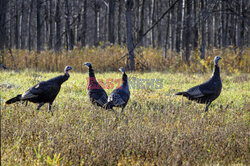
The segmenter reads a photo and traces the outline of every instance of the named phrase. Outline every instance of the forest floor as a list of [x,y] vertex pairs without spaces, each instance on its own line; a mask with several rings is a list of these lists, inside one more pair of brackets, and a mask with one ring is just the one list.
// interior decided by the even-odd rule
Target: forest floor
[[[207,114],[204,113],[204,105],[191,102],[180,96],[175,96],[174,93],[185,90],[206,80],[210,77],[211,73],[203,74],[171,73],[164,72],[134,73],[128,73],[128,77],[132,80],[130,87],[131,97],[123,114],[116,108],[117,114],[100,108],[94,108],[89,102],[86,96],[87,73],[72,73],[68,81],[64,83],[53,105],[54,117],[47,111],[48,104],[44,105],[40,111],[36,111],[37,104],[30,103],[26,106],[21,103],[9,105],[2,105],[6,100],[23,92],[40,81],[46,80],[61,73],[54,73],[36,72],[32,70],[26,70],[21,72],[7,71],[1,71],[0,77],[1,97],[1,161],[3,165],[124,165],[218,165],[225,165],[232,164],[249,165],[249,136],[250,80],[250,74],[230,74],[222,73],[223,89],[218,99],[213,102]],[[104,81],[114,79],[113,85],[106,89],[108,95],[118,84],[122,74],[114,71],[104,73],[96,73],[96,77]]]

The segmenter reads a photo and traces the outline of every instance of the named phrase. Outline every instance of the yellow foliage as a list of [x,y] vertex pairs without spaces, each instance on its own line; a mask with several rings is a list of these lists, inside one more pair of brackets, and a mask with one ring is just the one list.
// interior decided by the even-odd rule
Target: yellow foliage
[[[29,52],[28,50],[13,50],[14,64],[11,56],[6,49],[5,54],[4,63],[8,68],[17,69],[33,68],[42,71],[61,71],[66,65],[70,65],[74,67],[74,71],[86,71],[86,68],[82,66],[84,62],[91,62],[93,65],[96,71],[116,71],[120,66],[126,67],[127,59],[127,48],[117,45],[108,46],[104,47],[102,42],[100,47],[91,47],[87,46],[83,49],[77,48],[71,51],[64,50],[57,54],[52,51],[42,51],[39,55],[34,51]],[[240,50],[235,50],[230,47],[227,49],[214,49],[207,50],[205,59],[200,60],[200,53],[198,49],[191,52],[190,61],[190,65],[186,64],[184,55],[168,50],[166,52],[166,57],[164,57],[164,50],[160,49],[139,47],[135,51],[135,67],[137,71],[155,71],[192,72],[211,71],[213,66],[213,60],[215,56],[221,56],[222,58],[220,65],[222,70],[230,73],[249,72],[250,48],[246,48],[239,57]]]

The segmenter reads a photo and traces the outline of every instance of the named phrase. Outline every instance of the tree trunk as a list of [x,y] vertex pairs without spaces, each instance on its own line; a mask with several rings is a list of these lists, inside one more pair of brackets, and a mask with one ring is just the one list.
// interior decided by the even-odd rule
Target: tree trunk
[[55,21],[56,23],[56,33],[55,48],[56,52],[58,52],[61,48],[61,16],[60,18],[61,14],[60,10],[61,6],[61,0],[57,0],[56,7]]
[[214,33],[213,28],[213,17],[209,17],[208,19],[207,28],[206,27],[207,31],[207,44],[208,48],[212,48],[210,47],[213,46],[213,31]]
[[185,28],[186,26],[185,31],[185,58],[188,65],[190,65],[190,60],[189,62],[190,56],[190,38],[191,34],[190,32],[190,28],[191,22],[190,24],[191,18],[191,0],[186,0],[186,3],[187,9],[185,23],[186,23]]
[[182,6],[183,0],[180,0],[178,4],[177,16],[176,31],[176,51],[179,52],[180,52],[181,48],[181,41],[182,43],[181,38],[181,34],[182,18]]
[[181,24],[180,39],[180,50],[183,50],[183,45],[185,44],[185,40],[184,36],[185,34],[184,33],[184,29],[185,17],[184,19],[185,13],[185,0],[182,0],[181,11]]
[[[140,7],[139,8],[139,29],[137,35],[137,41],[141,40],[141,39],[143,36],[144,22],[143,23],[144,19],[144,12],[145,0],[142,0],[142,3]],[[143,45],[144,41],[143,43],[144,40],[143,39],[140,45]]]
[[[160,48],[162,47],[162,33],[163,35],[162,30],[162,22],[161,22],[157,24],[157,47]],[[157,18],[159,18],[161,13],[162,13],[162,8],[161,4],[162,4],[161,0],[157,1],[156,0],[156,4],[157,10],[156,8],[157,14]],[[168,26],[167,24],[166,26]]]
[[26,32],[27,26],[26,17],[25,6],[24,2],[25,4],[25,0],[22,0],[21,11],[21,20],[20,18],[21,22],[21,26],[20,24],[21,30],[21,49],[25,49],[26,47]]
[[71,15],[71,11],[70,6],[71,6],[69,2],[69,0],[66,0],[65,4],[66,12],[66,28],[68,40],[67,41],[67,47],[68,45],[67,49],[71,50],[73,49],[72,36],[70,21]]
[[244,15],[247,15],[247,12],[246,14],[244,9],[245,7],[245,2],[244,0],[240,0],[240,17],[241,15],[240,19],[241,18],[239,22],[240,26],[239,24],[239,46],[240,50],[239,55],[240,59],[242,58],[242,54],[245,42],[244,36],[245,32],[245,28]]
[[133,7],[133,0],[127,0],[126,3],[126,20],[127,36],[127,43],[128,53],[127,66],[130,71],[134,71],[135,67],[134,54],[134,50],[132,37],[132,33],[131,16],[131,11]]
[[201,59],[205,59],[205,13],[204,4],[204,0],[201,0],[201,17],[200,15],[201,19],[201,37],[202,39],[200,47],[201,56],[200,57]]
[[[103,27],[102,25],[103,29],[103,39],[101,40],[108,41],[109,31],[108,33],[109,23],[109,13],[108,15],[109,11],[109,7],[108,7],[105,9],[103,10],[105,11],[103,21],[104,19],[103,23]],[[98,19],[100,19],[101,6],[98,13]],[[96,20],[98,21],[98,24],[97,25],[100,25],[100,21],[99,23],[100,20]],[[97,27],[97,31],[99,31],[99,30],[98,26]],[[99,40],[100,42],[100,37]]]
[[[169,35],[169,39],[168,37],[169,41],[169,47],[172,51],[174,48],[174,43],[173,45],[174,41],[173,33],[174,35],[173,30],[173,28],[174,26],[172,22],[173,22],[173,18],[174,8],[170,11],[169,16],[169,22],[168,20],[169,24],[169,30],[168,31]],[[169,2],[169,7],[171,4],[171,0]]]
[[[151,23],[150,27],[152,27],[155,21],[154,16],[155,18],[155,0],[151,0],[151,18],[150,25]],[[152,29],[150,35],[152,36],[150,38],[152,47],[154,48],[155,46],[155,36],[154,29]]]
[[43,38],[42,43],[42,47],[47,46],[49,39],[49,24],[50,26],[49,19],[49,1],[47,0],[48,1],[42,3],[45,3],[44,8],[45,9],[41,12],[45,14],[41,17],[45,19],[44,20],[42,24],[43,24],[42,33]]
[[97,46],[99,45],[99,28],[100,24],[99,26],[100,22],[100,7],[99,0],[95,0],[94,6],[94,10],[95,16],[94,15],[95,19],[95,22],[94,27],[95,25],[94,30],[94,45]]
[[18,7],[19,9],[18,4],[18,0],[16,0],[15,3],[15,43],[14,41],[15,45],[15,48],[18,49],[19,49],[19,18]]
[[37,53],[40,53],[41,49],[41,43],[42,45],[41,36],[42,31],[41,16],[40,12],[41,8],[41,2],[42,4],[41,0],[37,0]]
[[[9,28],[10,26],[9,31],[9,38],[8,36],[9,40],[9,47],[12,48],[13,48],[13,42],[14,36],[13,38],[14,32],[14,28],[10,28],[13,27],[14,27],[14,19],[10,19],[10,18],[15,18],[14,17],[14,11],[13,7],[9,7],[9,16],[10,21],[9,22]],[[11,5],[11,4],[12,3],[8,4]]]
[[114,26],[115,21],[114,18],[115,5],[115,1],[113,0],[109,0],[109,4],[108,19],[108,41],[113,44],[115,43],[114,28],[115,24]]
[[2,52],[6,43],[5,42],[6,38],[5,34],[6,30],[6,23],[5,25],[6,19],[6,11],[7,1],[5,0],[1,0],[0,3],[0,49]]
[[29,17],[28,21],[29,19],[28,24],[28,48],[30,52],[33,47],[32,33],[31,33],[33,17],[32,18],[33,10],[33,2],[35,1],[31,0],[30,2],[29,13]]
[[49,32],[50,30],[49,34],[49,38],[48,47],[49,49],[53,49],[53,45],[54,33],[54,5],[53,0],[49,0]]
[[6,19],[6,11],[7,3],[9,3],[5,0],[1,0],[0,3],[0,46],[1,62],[1,66],[4,66],[2,65],[4,62],[4,48],[6,45],[6,41],[5,43],[6,38],[5,33],[6,35],[6,23],[5,25]]
[[[171,30],[171,25],[170,21],[171,15],[171,11],[170,11],[167,18],[167,27],[165,37],[164,52],[164,53],[163,57],[166,58],[167,58],[167,49],[171,47],[170,42],[171,44],[171,32],[170,34]],[[168,44],[169,42],[169,46],[168,48]]]
[[198,40],[199,42],[198,37],[198,29],[197,22],[198,24],[197,17],[197,13],[196,15],[197,9],[197,0],[193,0],[193,23],[194,21],[193,28],[193,33],[192,31],[193,35],[193,47],[195,50],[198,46]]
[[81,42],[83,48],[86,44],[86,36],[87,22],[87,0],[84,0],[84,5],[83,3],[84,7],[83,16],[82,31]]
[[[172,14],[173,10],[174,9],[170,10],[167,18],[167,26],[165,36],[164,52],[163,55],[164,58],[167,58],[167,51],[169,48],[172,49]],[[169,2],[167,6],[169,7],[171,4],[171,0],[169,0]]]
[[122,6],[123,2],[122,0],[119,0],[119,7],[118,12],[119,10],[118,15],[118,24],[117,22],[118,26],[117,24],[118,28],[117,27],[118,30],[118,44],[121,45],[121,18],[122,12],[121,14],[122,10]]
[[[221,41],[221,45],[224,49],[226,46],[226,37],[225,32],[226,34],[225,27],[225,15],[222,10],[221,15],[221,27],[220,25],[221,29],[221,36],[222,36]],[[224,1],[221,1],[221,9],[225,9],[225,5]]]

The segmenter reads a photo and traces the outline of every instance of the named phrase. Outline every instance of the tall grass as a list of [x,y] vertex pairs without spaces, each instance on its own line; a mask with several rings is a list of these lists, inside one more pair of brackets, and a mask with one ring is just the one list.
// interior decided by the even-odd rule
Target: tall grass
[[[126,58],[127,48],[114,45],[103,48],[101,47],[87,47],[84,49],[77,48],[69,52],[63,51],[61,53],[57,54],[51,51],[44,51],[40,54],[36,54],[35,51],[28,52],[27,50],[13,50],[14,63],[10,55],[6,50],[6,55],[3,63],[8,67],[14,69],[27,69],[25,68],[36,69],[39,71],[61,71],[65,65],[69,65],[73,66],[75,71],[82,71],[84,68],[82,64],[87,61],[91,62],[97,71],[115,71],[122,66],[126,66]],[[163,49],[143,48],[139,48],[135,50],[135,66],[137,71],[170,71],[174,72],[178,71],[193,72],[210,71],[213,65],[213,58],[216,56],[220,56],[224,59],[221,63],[221,68],[229,73],[246,72],[250,72],[250,49],[245,47],[241,57],[238,56],[239,50],[230,47],[226,49],[218,49],[212,48],[206,51],[206,59],[201,61],[199,50],[192,51],[190,60],[191,62],[190,66],[187,65],[181,55],[169,50],[167,52],[167,57],[163,58]]]
[[[40,111],[35,111],[36,105],[31,103],[26,106],[20,103],[6,106],[1,105],[1,161],[3,165],[131,165],[230,165],[234,164],[249,165],[249,107],[250,89],[249,74],[227,74],[222,70],[223,89],[221,95],[211,106],[206,116],[204,112],[204,105],[197,104],[180,97],[172,96],[175,92],[184,90],[209,78],[210,74],[191,74],[154,72],[148,73],[128,73],[128,77],[163,79],[163,89],[131,89],[131,98],[123,114],[116,115],[110,111],[92,107],[86,97],[86,81],[87,73],[71,73],[69,80],[62,85],[62,89],[55,101],[53,106],[54,116],[47,112],[46,104]],[[1,103],[41,81],[60,74],[58,73],[51,73],[35,72],[31,69],[20,72],[10,71],[1,73],[0,77],[1,97]],[[121,78],[121,74],[112,72],[96,73],[96,77],[104,79],[111,78]],[[106,92],[111,93],[111,89]]]

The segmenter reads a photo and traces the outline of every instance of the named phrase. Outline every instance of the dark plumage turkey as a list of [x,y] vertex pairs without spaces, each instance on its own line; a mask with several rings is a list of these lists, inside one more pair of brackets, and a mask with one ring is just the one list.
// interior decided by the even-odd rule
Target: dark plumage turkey
[[124,109],[126,106],[130,97],[130,93],[129,89],[127,73],[126,75],[124,68],[120,68],[119,70],[123,73],[122,80],[122,85],[111,92],[111,93],[108,98],[108,101],[104,106],[105,109],[112,109],[113,111],[113,107],[121,107],[123,113]]
[[[73,69],[69,66],[66,66],[64,70],[65,74],[60,76],[55,77],[46,81],[43,81],[30,88],[27,90],[22,94],[17,95],[17,96],[6,101],[5,104],[10,104],[14,103],[18,101],[29,101],[35,103],[39,103],[37,110],[39,110],[45,103],[49,103],[49,111],[51,111],[51,108],[52,104],[59,92],[62,84],[63,83],[68,80],[69,76],[70,78],[68,71]],[[52,114],[53,116],[53,111]]]
[[205,111],[206,113],[208,110],[208,108],[211,103],[220,95],[222,87],[222,84],[220,76],[220,70],[218,64],[218,62],[221,58],[218,56],[216,56],[214,60],[215,65],[212,77],[207,81],[204,83],[191,88],[184,92],[180,92],[175,95],[181,95],[188,98],[190,100],[191,100],[195,101],[199,103],[206,104]]
[[88,84],[87,87],[87,94],[92,104],[95,105],[102,107],[107,101],[108,97],[105,91],[102,87],[97,81],[91,63],[88,62],[84,64],[84,65],[88,66],[89,70]]

